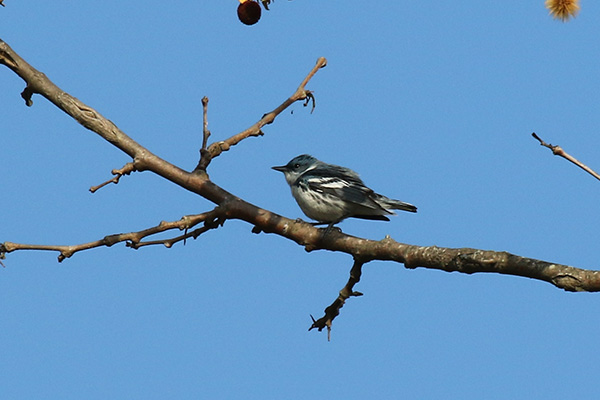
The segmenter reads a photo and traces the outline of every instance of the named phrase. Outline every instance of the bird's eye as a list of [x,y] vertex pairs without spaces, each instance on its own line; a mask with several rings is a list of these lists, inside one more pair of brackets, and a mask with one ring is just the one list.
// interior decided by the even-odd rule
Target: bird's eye
[[300,166],[301,165],[297,163],[295,164],[294,164],[293,168],[296,169],[298,169]]

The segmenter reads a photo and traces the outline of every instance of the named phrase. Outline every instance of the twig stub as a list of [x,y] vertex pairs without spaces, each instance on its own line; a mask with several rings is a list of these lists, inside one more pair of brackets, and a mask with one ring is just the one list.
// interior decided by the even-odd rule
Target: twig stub
[[563,150],[560,146],[556,145],[552,145],[547,143],[540,138],[534,131],[532,135],[535,139],[539,141],[541,145],[550,149],[553,153],[553,154],[564,158],[572,163],[576,165],[600,181],[600,175],[593,170],[589,167],[578,160]]

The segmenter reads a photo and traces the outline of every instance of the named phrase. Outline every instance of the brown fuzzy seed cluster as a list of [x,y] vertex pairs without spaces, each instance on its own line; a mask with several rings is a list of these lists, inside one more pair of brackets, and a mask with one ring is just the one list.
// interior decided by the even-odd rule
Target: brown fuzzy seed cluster
[[575,17],[580,9],[578,0],[546,0],[545,5],[549,10],[553,18],[562,20],[563,22],[568,20],[571,17]]

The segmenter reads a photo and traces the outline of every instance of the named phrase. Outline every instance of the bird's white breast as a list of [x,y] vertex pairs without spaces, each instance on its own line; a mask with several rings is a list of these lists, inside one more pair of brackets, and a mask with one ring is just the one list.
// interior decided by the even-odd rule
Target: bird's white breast
[[347,216],[343,201],[336,197],[319,192],[313,191],[301,186],[292,186],[292,194],[293,196],[304,213],[308,217],[319,222],[336,222],[346,217]]

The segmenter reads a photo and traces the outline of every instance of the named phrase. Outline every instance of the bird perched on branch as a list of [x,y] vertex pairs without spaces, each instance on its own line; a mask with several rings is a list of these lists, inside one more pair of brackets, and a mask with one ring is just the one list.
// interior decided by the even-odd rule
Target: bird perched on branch
[[347,218],[351,217],[364,219],[389,221],[388,215],[396,215],[392,210],[400,210],[412,212],[416,212],[417,208],[411,204],[392,199],[376,193],[365,185],[356,172],[344,167],[325,163],[309,155],[304,154],[294,158],[285,165],[272,167],[272,169],[283,172],[286,180],[290,187],[293,196],[305,215],[321,224],[328,224],[329,228]]

